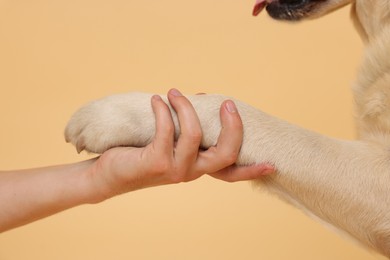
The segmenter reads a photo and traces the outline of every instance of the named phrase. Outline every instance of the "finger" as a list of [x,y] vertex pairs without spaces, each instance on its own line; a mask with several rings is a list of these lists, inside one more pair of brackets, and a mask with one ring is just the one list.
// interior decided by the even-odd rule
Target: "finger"
[[222,103],[220,111],[221,123],[222,127],[221,132],[218,138],[217,145],[218,152],[224,155],[229,155],[232,153],[238,155],[240,150],[243,139],[243,125],[239,114],[237,108],[232,100],[227,100]]
[[174,89],[169,91],[168,96],[169,101],[177,113],[180,126],[180,135],[177,141],[175,149],[175,160],[182,169],[181,170],[185,171],[195,163],[197,157],[202,136],[202,132],[199,120],[197,115],[192,105],[187,98],[182,95],[178,90]]
[[160,96],[154,95],[151,100],[153,112],[154,112],[156,120],[156,131],[153,142],[153,145],[156,150],[167,155],[173,155],[174,139],[174,125],[171,113],[166,103],[162,100]]
[[198,160],[199,167],[204,167],[204,172],[215,172],[228,166],[234,163],[237,159],[241,146],[243,138],[243,127],[242,122],[235,105],[231,100],[227,100],[222,103],[220,111],[220,115],[222,128],[220,133],[216,147],[213,147],[201,153]]
[[239,166],[233,165],[214,173],[210,173],[209,175],[217,179],[229,182],[245,181],[258,179],[267,175],[270,175],[276,171],[274,166],[265,163],[261,164],[249,166]]

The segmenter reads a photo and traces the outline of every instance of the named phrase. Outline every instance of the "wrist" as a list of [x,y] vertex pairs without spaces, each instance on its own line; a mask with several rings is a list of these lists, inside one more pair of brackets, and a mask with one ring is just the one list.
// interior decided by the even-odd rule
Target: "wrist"
[[79,163],[81,168],[83,168],[79,176],[82,187],[85,192],[84,197],[84,204],[96,204],[102,202],[111,197],[110,193],[105,187],[105,186],[100,178],[100,174],[98,174],[99,162],[98,158],[88,160]]

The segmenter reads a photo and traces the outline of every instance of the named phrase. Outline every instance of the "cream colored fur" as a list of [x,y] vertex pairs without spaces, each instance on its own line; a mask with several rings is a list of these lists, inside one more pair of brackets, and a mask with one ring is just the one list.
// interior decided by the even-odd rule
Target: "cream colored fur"
[[[367,46],[362,67],[353,88],[356,101],[356,119],[359,132],[359,140],[353,141],[338,140],[315,133],[280,120],[235,99],[244,124],[244,140],[237,163],[243,165],[267,162],[274,164],[277,169],[277,173],[256,182],[298,207],[352,236],[371,249],[390,257],[390,26],[390,0],[363,0],[351,1],[329,0],[319,2],[318,7],[309,17],[319,16],[351,2],[355,23]],[[82,108],[73,116],[65,131],[66,140],[76,145],[78,151],[84,150],[99,153],[116,146],[143,146],[151,141],[155,131],[154,118],[150,103],[151,94],[130,93],[107,97],[93,102]],[[220,131],[219,114],[220,103],[228,97],[220,95],[189,96],[199,116],[204,134],[202,144],[205,148],[215,144]],[[177,136],[180,131],[175,117]]]

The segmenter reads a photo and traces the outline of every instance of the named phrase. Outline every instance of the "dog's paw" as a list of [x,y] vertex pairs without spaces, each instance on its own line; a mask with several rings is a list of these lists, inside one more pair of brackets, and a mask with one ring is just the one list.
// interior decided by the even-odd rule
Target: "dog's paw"
[[137,147],[144,146],[151,142],[155,132],[155,124],[154,115],[151,106],[151,94],[139,93],[130,93],[126,94],[115,95],[94,101],[78,110],[71,118],[65,130],[65,140],[76,146],[78,153],[84,150],[95,153],[101,153],[113,147],[122,146],[130,146]]
[[[95,153],[102,153],[107,150],[114,147],[122,146],[143,147],[151,142],[155,133],[155,117],[151,105],[151,94],[141,93],[128,93],[111,96],[92,102],[78,110],[71,118],[65,130],[65,135],[66,141],[71,143],[76,146],[78,153],[84,150]],[[203,131],[201,146],[207,148],[216,144],[221,128],[219,116],[219,111],[221,104],[227,97],[219,95],[196,95],[187,97],[195,108]],[[175,111],[169,106],[171,110],[173,121],[175,125],[175,139],[180,135],[180,127]],[[163,99],[169,105],[167,100],[164,96]]]

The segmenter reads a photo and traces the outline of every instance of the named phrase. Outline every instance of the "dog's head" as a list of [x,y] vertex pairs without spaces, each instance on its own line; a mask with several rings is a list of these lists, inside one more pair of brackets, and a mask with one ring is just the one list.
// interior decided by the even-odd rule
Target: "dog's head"
[[382,28],[390,23],[390,0],[256,0],[256,4],[253,13],[255,15],[259,14],[265,7],[269,15],[275,19],[291,21],[298,21],[304,19],[311,19],[320,17],[351,3],[352,5],[352,16],[358,30],[364,39],[368,40],[375,37],[379,33],[381,32]]

